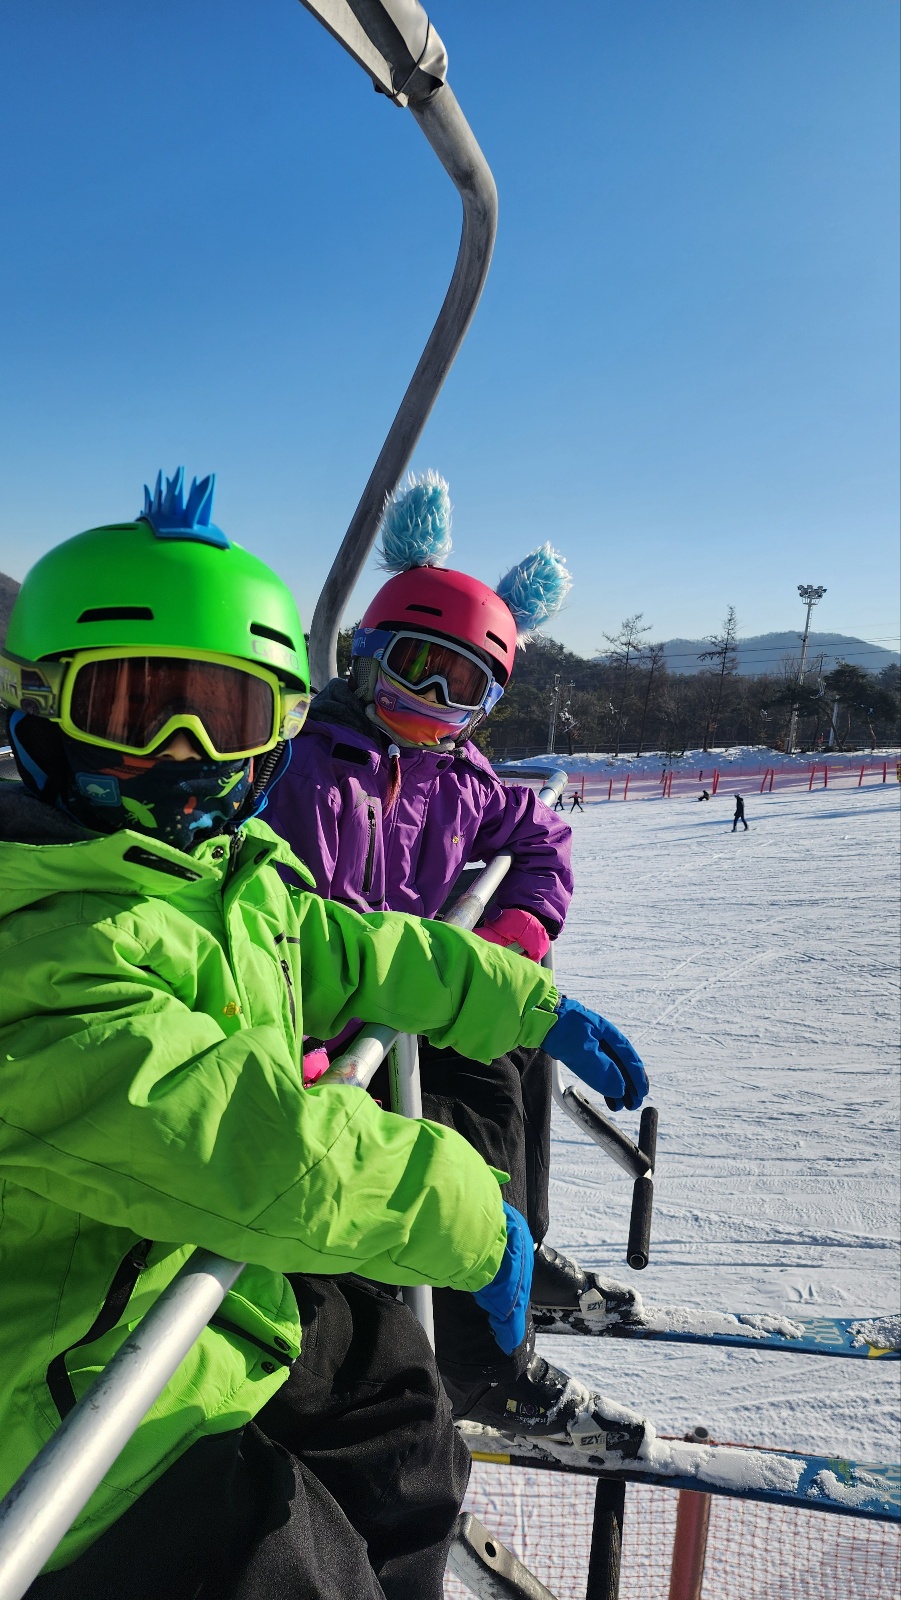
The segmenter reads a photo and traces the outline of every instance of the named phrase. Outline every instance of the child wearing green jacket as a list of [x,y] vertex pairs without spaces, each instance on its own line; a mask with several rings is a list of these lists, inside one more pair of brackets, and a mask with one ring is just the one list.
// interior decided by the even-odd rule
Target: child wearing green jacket
[[[36,1600],[256,1600],[266,1594],[439,1599],[446,1548],[468,1471],[423,1337],[404,1306],[377,1287],[426,1282],[480,1293],[502,1343],[523,1335],[532,1251],[521,1218],[501,1203],[497,1176],[453,1130],[386,1114],[361,1090],[302,1086],[302,1035],[335,1036],[353,1016],[416,1032],[487,1062],[515,1044],[537,1045],[562,1025],[570,1054],[593,1046],[591,1021],[572,1044],[574,1007],[558,1018],[558,997],[542,968],[460,931],[395,913],[362,916],[310,893],[308,871],[254,814],[270,776],[266,755],[302,725],[309,689],[302,629],[292,597],[271,571],[211,523],[212,479],[184,490],[180,471],[132,523],[90,530],[56,547],[31,570],[17,598],[0,664],[0,691],[21,782],[0,785],[0,1492],[10,1487],[197,1245],[249,1264],[30,1590]],[[292,1369],[292,1438],[266,1412]],[[298,1418],[296,1400],[307,1388],[310,1410]]]

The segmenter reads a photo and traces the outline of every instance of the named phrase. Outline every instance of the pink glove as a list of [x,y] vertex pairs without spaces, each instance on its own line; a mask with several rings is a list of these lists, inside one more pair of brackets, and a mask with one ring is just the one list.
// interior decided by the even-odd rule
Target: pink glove
[[327,1051],[323,1046],[305,1054],[303,1058],[303,1079],[305,1087],[310,1087],[330,1067],[330,1059]]
[[532,914],[520,909],[508,908],[503,910],[490,922],[474,930],[486,941],[510,948],[525,955],[538,963],[549,948],[550,938],[542,923]]

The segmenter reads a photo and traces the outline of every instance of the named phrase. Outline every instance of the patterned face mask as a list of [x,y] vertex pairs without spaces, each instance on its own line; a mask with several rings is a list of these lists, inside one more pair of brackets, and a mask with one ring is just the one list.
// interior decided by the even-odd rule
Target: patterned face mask
[[394,679],[382,669],[378,674],[374,695],[374,708],[380,723],[390,732],[407,744],[427,747],[436,747],[444,743],[455,742],[465,734],[474,717],[473,709],[440,706],[419,698],[417,694]]
[[227,761],[138,758],[64,736],[62,743],[69,774],[59,796],[67,812],[92,830],[109,834],[127,827],[186,851],[205,839],[224,831],[242,808],[250,790],[253,774],[253,759]]

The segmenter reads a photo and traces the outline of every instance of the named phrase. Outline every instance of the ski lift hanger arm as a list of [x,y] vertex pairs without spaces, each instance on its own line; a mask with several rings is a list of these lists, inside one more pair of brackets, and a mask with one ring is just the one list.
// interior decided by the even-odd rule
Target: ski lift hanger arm
[[418,0],[301,0],[368,73],[379,90],[410,111],[459,192],[463,208],[462,233],[455,267],[442,307],[360,499],[314,610],[310,635],[311,681],[320,688],[337,673],[337,637],[340,620],[374,543],[385,500],[399,482],[474,315],[489,268],[497,225],[497,193],[491,171],[446,79],[447,61],[445,49]]

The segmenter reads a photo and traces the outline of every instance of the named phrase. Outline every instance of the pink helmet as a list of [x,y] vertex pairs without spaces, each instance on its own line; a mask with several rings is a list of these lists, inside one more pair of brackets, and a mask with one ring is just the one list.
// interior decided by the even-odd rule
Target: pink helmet
[[361,628],[409,627],[440,635],[473,647],[490,658],[497,679],[505,685],[513,669],[517,638],[517,626],[510,609],[496,592],[480,581],[465,574],[443,568],[413,567],[389,579],[378,592],[367,608],[361,623]]
[[572,581],[560,557],[548,543],[538,548],[509,571],[494,590],[477,579],[443,566],[451,550],[451,509],[446,481],[431,471],[418,478],[412,476],[387,501],[381,529],[383,564],[395,574],[381,588],[365,611],[357,638],[362,639],[364,631],[388,627],[413,629],[441,636],[481,652],[490,661],[497,681],[504,686],[512,674],[517,643],[524,644],[533,630],[559,612]]

